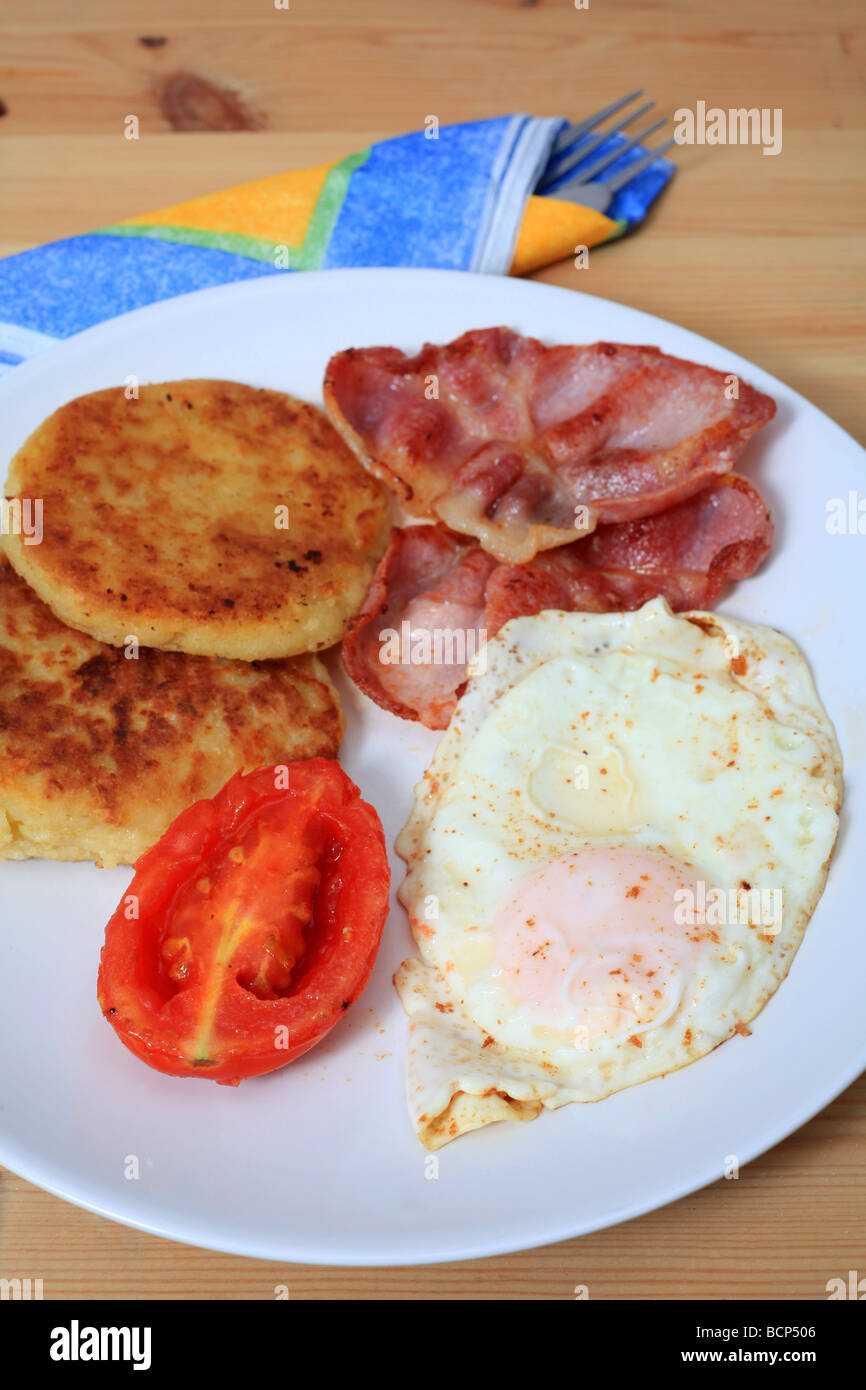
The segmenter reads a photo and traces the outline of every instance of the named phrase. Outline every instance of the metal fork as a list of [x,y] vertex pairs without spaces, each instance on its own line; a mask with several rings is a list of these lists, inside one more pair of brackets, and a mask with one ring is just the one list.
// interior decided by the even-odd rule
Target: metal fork
[[606,211],[615,193],[647,168],[676,142],[672,139],[649,151],[606,179],[597,178],[608,167],[665,124],[666,118],[659,119],[623,143],[617,142],[616,146],[583,168],[585,161],[612,136],[617,135],[655,105],[652,101],[644,104],[611,126],[599,131],[598,126],[644,94],[639,88],[577,124],[571,124],[562,131],[554,145],[545,173],[535,190],[538,194],[571,200],[602,213]]

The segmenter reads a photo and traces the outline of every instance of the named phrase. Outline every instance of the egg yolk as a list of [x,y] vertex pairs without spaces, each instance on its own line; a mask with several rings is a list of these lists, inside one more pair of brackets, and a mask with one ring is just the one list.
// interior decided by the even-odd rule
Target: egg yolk
[[575,1047],[589,1047],[596,1038],[638,1037],[641,1032],[666,1021],[679,1007],[688,977],[693,976],[696,951],[706,932],[681,905],[694,899],[695,871],[663,850],[598,845],[585,847],[524,876],[515,895],[499,913],[493,927],[497,961],[496,976],[518,1010],[538,1022],[568,1033]]

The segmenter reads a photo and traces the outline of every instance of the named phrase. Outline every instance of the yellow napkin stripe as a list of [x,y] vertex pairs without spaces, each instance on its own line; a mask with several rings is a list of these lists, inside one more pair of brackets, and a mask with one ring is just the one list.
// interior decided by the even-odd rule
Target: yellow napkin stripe
[[330,170],[343,161],[334,160],[322,165],[267,177],[125,220],[119,225],[152,227],[167,226],[185,227],[201,231],[259,238],[266,242],[301,247]]
[[510,274],[522,275],[556,261],[574,256],[580,247],[590,248],[622,233],[620,224],[605,215],[569,202],[540,197],[531,197],[528,201],[516,246]]

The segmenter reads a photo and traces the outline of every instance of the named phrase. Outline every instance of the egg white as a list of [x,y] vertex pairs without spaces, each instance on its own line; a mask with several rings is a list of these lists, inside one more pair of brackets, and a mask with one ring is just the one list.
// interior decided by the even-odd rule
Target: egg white
[[[424,961],[406,962],[395,981],[411,1019],[410,1108],[418,1134],[431,1148],[494,1118],[530,1118],[542,1107],[595,1099],[691,1062],[749,1023],[784,978],[824,884],[836,834],[842,793],[841,754],[804,659],[792,642],[770,629],[704,613],[675,616],[660,598],[634,613],[596,614],[550,612],[509,622],[488,645],[417,792],[416,806],[396,845],[409,868],[400,892]],[[563,1017],[514,994],[515,977],[502,968],[500,923],[514,896],[534,892],[534,875],[578,852],[646,855],[649,872],[664,855],[723,903],[716,927],[696,930],[668,978],[653,1017],[629,1016],[630,1003],[648,983],[628,977],[623,1014],[585,1006],[593,988]],[[619,976],[622,963],[603,921],[598,924],[599,951],[614,952],[603,975]],[[581,911],[590,911],[600,886],[583,874]],[[754,907],[771,900],[782,908],[770,927]]]

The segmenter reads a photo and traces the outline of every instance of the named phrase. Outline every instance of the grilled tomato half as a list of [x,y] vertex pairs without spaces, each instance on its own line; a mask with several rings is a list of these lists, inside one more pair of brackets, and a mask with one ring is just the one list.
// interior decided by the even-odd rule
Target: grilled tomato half
[[335,760],[311,759],[234,775],[215,797],[193,803],[136,863],[134,878],[107,927],[98,976],[98,999],[103,1012],[124,1044],[145,1063],[170,1075],[202,1077],[229,1084],[281,1067],[306,1052],[325,1036],[363,991],[372,970],[388,909],[389,875],[384,834],[377,814]]

